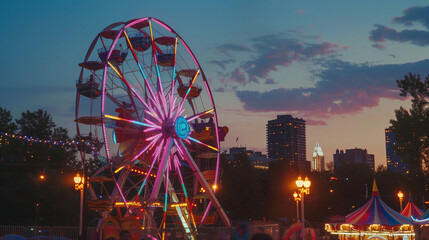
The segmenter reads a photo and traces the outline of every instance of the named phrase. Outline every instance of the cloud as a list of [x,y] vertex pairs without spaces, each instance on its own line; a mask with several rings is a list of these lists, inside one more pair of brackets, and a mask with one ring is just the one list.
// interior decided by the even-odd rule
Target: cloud
[[267,79],[266,78],[265,84],[276,84],[276,82],[271,78]]
[[[369,37],[369,39],[372,41],[377,43],[371,46],[381,50],[385,50],[387,48],[383,45],[379,44],[381,42],[385,42],[386,40],[403,43],[407,42],[417,46],[425,46],[429,45],[429,31],[412,29],[407,29],[400,31],[379,24],[375,24],[376,29],[371,31]],[[417,23],[421,24],[427,29],[429,29],[429,6],[424,7],[414,7],[408,8],[403,11],[403,16],[393,18],[391,22],[398,24],[402,24],[408,27],[413,26]]]
[[[224,79],[223,82],[233,82],[238,83],[243,86],[251,82],[259,83],[262,80],[270,79],[270,74],[279,70],[282,68],[289,67],[293,62],[307,61],[313,58],[327,56],[347,49],[347,47],[340,47],[339,45],[327,42],[317,43],[306,42],[293,38],[285,37],[280,34],[271,34],[257,37],[250,39],[250,48],[234,45],[236,44],[225,44],[220,47],[220,51],[226,52],[227,55],[231,50],[238,51],[247,51],[253,56],[248,58],[249,60],[241,62],[239,66],[229,73],[222,73],[220,77]],[[272,81],[267,81],[268,85],[272,83]],[[253,52],[249,50],[253,48]]]
[[385,50],[386,48],[387,47],[383,45],[378,43],[376,43],[371,46],[380,50]]
[[318,121],[322,119],[328,119],[333,115],[347,114],[360,112],[365,108],[370,108],[378,106],[380,98],[396,99],[400,99],[399,92],[396,85],[396,80],[401,78],[409,72],[420,74],[426,74],[429,67],[429,59],[417,62],[401,64],[371,65],[367,63],[363,64],[355,64],[339,60],[332,60],[322,63],[325,69],[315,75],[320,81],[316,83],[314,87],[308,88],[299,88],[293,89],[279,88],[263,92],[255,91],[236,91],[237,98],[244,104],[244,110],[254,112],[297,112],[305,117]]
[[[376,29],[371,31],[369,36],[369,40],[377,43],[381,42],[385,42],[387,40],[399,42],[408,42],[414,45],[421,46],[425,46],[429,45],[429,31],[417,30],[408,30],[398,31],[394,29],[381,25],[375,24]],[[372,45],[375,47],[377,46]]]
[[215,87],[214,92],[225,92],[225,89],[222,87],[218,87],[220,88],[216,88]]
[[429,6],[424,6],[426,7],[414,7],[408,8],[403,11],[403,16],[393,18],[392,22],[396,23],[403,24],[407,26],[411,26],[416,22],[421,24],[427,28],[428,30],[429,28]]
[[305,120],[307,125],[313,125],[322,126],[326,126],[327,124],[326,122],[322,120],[306,119]]
[[229,44],[224,44],[218,47],[217,49],[221,52],[228,56],[231,56],[228,54],[232,51],[241,52],[246,52],[251,51],[251,49],[245,45],[239,44],[227,43]]
[[220,61],[216,60],[209,61],[208,63],[216,65],[220,67],[224,70],[226,70],[226,65],[232,63],[233,63],[236,61],[232,59],[227,59],[229,60],[224,60]]

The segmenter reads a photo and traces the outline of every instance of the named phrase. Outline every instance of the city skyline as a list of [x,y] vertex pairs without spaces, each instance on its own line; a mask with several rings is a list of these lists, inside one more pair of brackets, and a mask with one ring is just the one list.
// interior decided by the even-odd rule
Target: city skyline
[[82,61],[93,38],[105,27],[115,22],[150,16],[160,19],[175,29],[189,45],[201,64],[210,82],[221,126],[227,125],[230,130],[222,149],[241,145],[266,153],[265,124],[278,115],[288,114],[306,120],[307,138],[307,161],[311,160],[313,146],[318,142],[322,147],[325,154],[325,162],[331,162],[336,149],[363,148],[375,154],[376,166],[380,164],[386,165],[385,128],[390,126],[389,120],[394,118],[394,110],[402,106],[409,108],[409,100],[400,98],[395,81],[410,72],[427,76],[429,67],[429,60],[426,56],[429,32],[427,3],[423,1],[406,2],[385,0],[341,3],[330,1],[318,4],[296,1],[244,1],[205,3],[190,1],[178,4],[172,1],[142,3],[137,1],[129,1],[118,10],[118,3],[113,1],[77,2],[0,2],[2,13],[0,25],[3,29],[0,40],[2,47],[0,72],[3,77],[0,83],[0,106],[9,109],[15,118],[19,118],[22,111],[43,108],[52,115],[57,125],[68,128],[72,137],[75,133],[74,119],[75,85],[79,72],[78,64]]

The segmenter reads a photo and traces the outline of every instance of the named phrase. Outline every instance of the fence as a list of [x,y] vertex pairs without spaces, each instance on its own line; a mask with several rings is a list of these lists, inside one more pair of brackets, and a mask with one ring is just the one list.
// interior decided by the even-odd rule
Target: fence
[[[0,240],[7,239],[5,236],[10,235],[18,235],[24,237],[21,239],[38,240],[78,240],[79,229],[78,227],[56,226],[52,227],[44,226],[0,226]],[[231,240],[235,239],[234,233],[235,229],[234,227],[205,227],[198,229],[198,240]],[[267,225],[249,225],[247,230],[250,238],[254,233],[261,232],[266,233],[271,236],[275,240],[280,239],[279,228],[277,224],[271,224]],[[182,228],[167,228],[165,234],[165,240],[185,240],[185,234]],[[87,240],[100,240],[100,233],[95,229],[97,228],[89,227],[87,233]],[[150,232],[143,231],[141,236],[143,237]],[[149,235],[156,236],[157,234],[156,230]],[[12,239],[16,240],[19,239],[18,237]]]

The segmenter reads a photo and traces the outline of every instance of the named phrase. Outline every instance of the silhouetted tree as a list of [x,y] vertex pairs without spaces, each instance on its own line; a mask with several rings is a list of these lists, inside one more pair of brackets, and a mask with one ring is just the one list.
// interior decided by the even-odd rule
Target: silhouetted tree
[[402,79],[396,81],[400,90],[400,95],[404,97],[411,96],[411,100],[412,104],[411,109],[407,110],[405,108],[401,107],[395,111],[396,118],[390,121],[393,127],[393,131],[395,139],[398,143],[394,149],[395,153],[402,157],[409,166],[413,175],[420,174],[423,168],[426,170],[429,165],[429,141],[428,137],[429,133],[429,111],[428,107],[429,89],[429,79],[427,76],[424,81],[417,75],[409,73]]
[[78,201],[79,195],[74,189],[73,174],[66,163],[75,158],[74,146],[63,143],[70,140],[67,129],[55,126],[51,116],[45,111],[40,109],[33,112],[27,111],[22,113],[20,118],[16,120],[16,125],[11,123],[10,112],[0,108],[2,123],[9,123],[9,131],[14,131],[22,137],[15,135],[2,136],[8,143],[0,146],[0,150],[5,149],[11,150],[4,153],[4,159],[8,160],[0,162],[0,190],[3,194],[1,207],[0,211],[4,217],[0,218],[0,224],[29,225],[39,224],[48,225],[76,225],[78,220]]

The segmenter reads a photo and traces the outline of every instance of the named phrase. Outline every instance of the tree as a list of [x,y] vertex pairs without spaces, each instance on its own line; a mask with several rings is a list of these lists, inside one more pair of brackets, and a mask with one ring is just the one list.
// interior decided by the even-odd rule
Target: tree
[[0,132],[13,134],[17,130],[17,126],[16,124],[12,122],[12,118],[11,113],[10,111],[1,107],[0,108]]
[[429,91],[429,76],[423,81],[419,75],[409,73],[402,79],[396,81],[400,90],[400,96],[404,97],[411,96],[411,109],[407,110],[405,108],[401,107],[395,111],[396,119],[392,119],[391,122],[395,139],[398,143],[394,149],[395,153],[402,157],[410,167],[410,171],[415,175],[420,173],[428,168],[429,164],[429,143],[428,139],[429,129],[429,111],[428,107]]
[[19,132],[21,135],[25,135],[43,139],[49,139],[53,137],[53,132],[55,127],[55,123],[53,121],[51,116],[45,111],[41,109],[37,109],[39,110],[32,112],[28,111],[21,113],[21,118],[16,121],[19,126]]
[[14,134],[17,129],[17,125],[12,121],[12,116],[10,111],[1,107],[0,108],[0,162],[6,161],[10,161],[13,150],[10,145],[10,139],[4,135],[2,134]]
[[[32,112],[28,111],[21,113],[21,118],[16,120],[16,124],[12,122],[12,118],[9,111],[0,108],[0,126],[8,126],[10,131],[14,131],[21,136],[7,134],[4,138],[8,143],[0,146],[0,152],[7,161],[0,161],[0,185],[0,192],[7,193],[3,196],[0,211],[5,217],[0,219],[0,224],[29,224],[64,225],[77,224],[78,195],[75,191],[73,185],[73,171],[67,167],[67,162],[75,158],[75,151],[74,146],[63,143],[70,140],[67,129],[61,127],[57,127],[48,113],[42,109]],[[3,153],[2,149],[10,149]],[[37,220],[35,212],[37,208]],[[13,208],[9,206],[19,206]],[[72,216],[67,218],[63,216]],[[40,178],[43,174],[44,178]],[[63,201],[60,205],[59,201]]]

